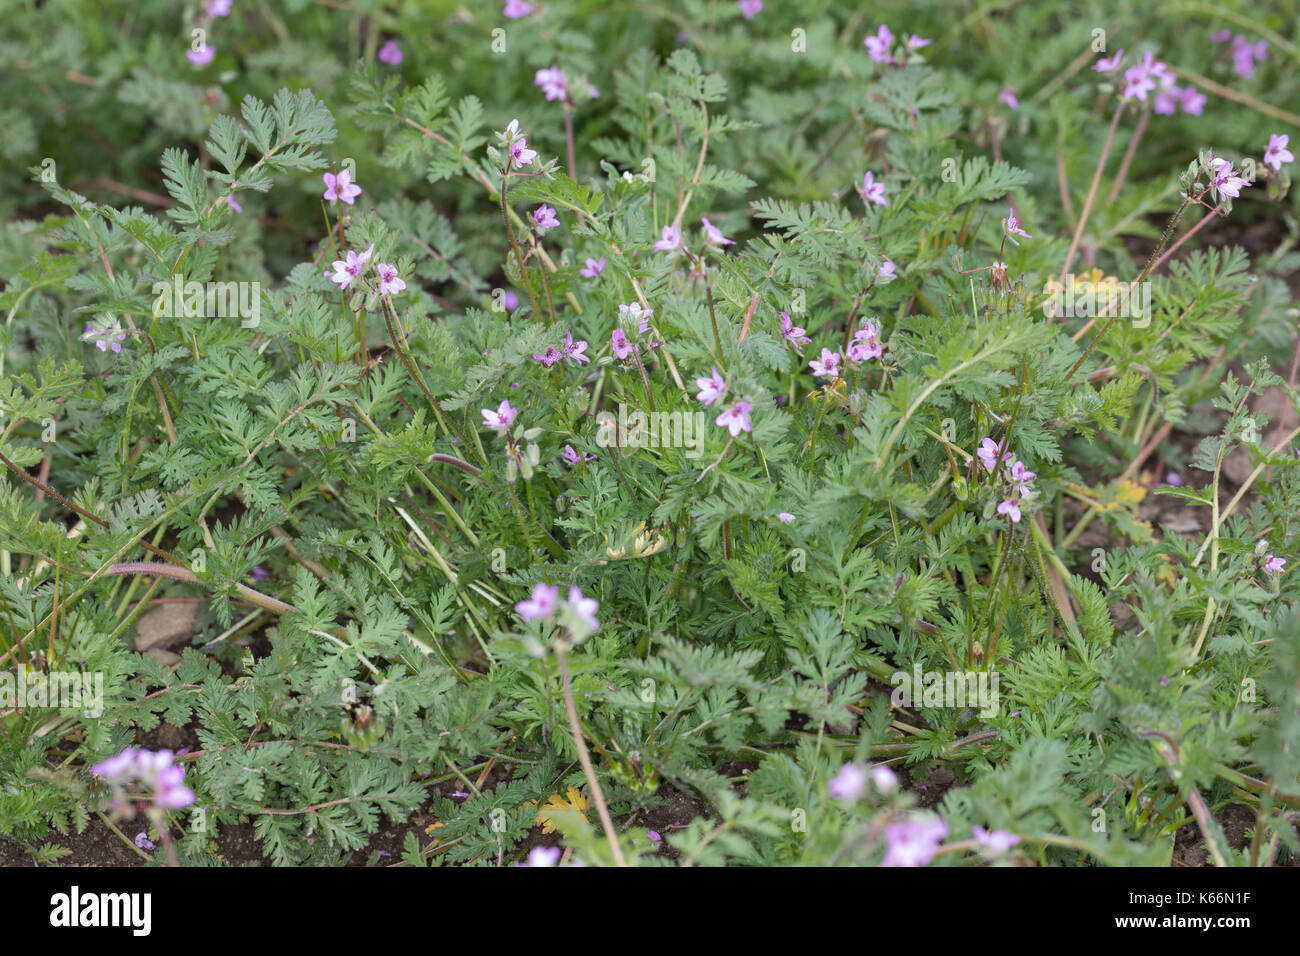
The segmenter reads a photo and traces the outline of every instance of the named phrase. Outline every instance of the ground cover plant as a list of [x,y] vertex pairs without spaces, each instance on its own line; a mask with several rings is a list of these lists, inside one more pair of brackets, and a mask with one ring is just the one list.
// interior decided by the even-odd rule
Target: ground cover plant
[[1166,866],[1294,866],[1300,805],[1300,527],[1295,164],[1300,38],[1294,4],[1172,2],[1147,11],[1094,3],[896,4],[697,0],[659,4],[124,0],[109,19],[84,0],[14,2],[0,44],[0,277],[0,858],[9,864]]

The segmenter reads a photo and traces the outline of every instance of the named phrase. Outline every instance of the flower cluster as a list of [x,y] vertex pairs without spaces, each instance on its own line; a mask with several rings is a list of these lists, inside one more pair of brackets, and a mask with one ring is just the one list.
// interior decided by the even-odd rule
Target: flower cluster
[[599,630],[600,624],[596,616],[599,606],[599,601],[585,596],[580,588],[571,585],[566,599],[559,600],[559,587],[538,582],[534,587],[530,598],[517,604],[515,610],[525,622],[540,621],[549,623],[558,616],[559,623],[567,628],[576,640],[580,640]]
[[[871,59],[877,63],[884,65],[891,65],[899,62],[893,54],[894,36],[887,25],[881,24],[878,29],[876,34],[866,37],[863,42]],[[910,51],[919,49],[930,44],[931,40],[913,34],[906,40],[906,49]]]
[[518,131],[518,119],[512,119],[503,132],[499,131],[495,134],[505,145],[509,154],[512,167],[519,167],[530,166],[536,160],[538,153],[528,147],[527,138]]
[[1009,495],[996,506],[997,513],[1009,517],[1013,523],[1018,523],[1022,516],[1021,507],[1022,499],[1031,493],[1030,483],[1037,477],[1037,473],[1031,471],[1009,451],[989,437],[984,437],[976,454],[984,468],[990,472],[996,472],[999,466],[1009,461],[1013,463],[1004,475],[1010,487]]
[[151,805],[158,809],[178,809],[191,805],[196,798],[192,790],[184,785],[184,768],[173,762],[174,754],[170,749],[155,752],[128,746],[120,753],[90,767],[90,772],[108,780],[119,794],[119,801],[127,788],[142,788],[147,792]]
[[[742,400],[738,400],[718,414],[715,420],[716,425],[727,428],[732,438],[736,437],[742,432],[752,432],[751,404]],[[718,369],[714,366],[710,376],[697,378],[696,383],[699,389],[695,398],[705,405],[710,405],[724,397],[729,391]]]
[[360,278],[368,288],[376,288],[380,295],[394,295],[405,289],[406,283],[401,279],[395,266],[385,263],[376,263],[374,267],[374,276],[378,281],[372,286],[368,272],[368,268],[374,248],[373,242],[366,251],[359,254],[353,250],[349,250],[344,260],[335,260],[332,264],[333,274],[327,273],[328,278],[342,289],[346,289]]
[[88,322],[81,338],[87,342],[93,342],[100,351],[106,351],[110,349],[115,353],[120,353],[127,334],[121,327],[120,321],[113,315],[102,316],[99,326]]
[[1241,77],[1247,80],[1254,75],[1256,64],[1266,61],[1268,44],[1265,40],[1253,41],[1241,34],[1234,35],[1228,30],[1221,30],[1211,34],[1211,41],[1217,44],[1231,41],[1231,53],[1234,71]]
[[[636,325],[638,335],[645,335],[651,331],[650,321],[654,314],[653,310],[642,306],[636,302],[628,304],[619,304],[619,311],[621,324],[613,330],[611,340],[613,351],[620,361],[626,361],[640,351],[640,346],[630,340],[622,328],[622,324]],[[651,341],[647,343],[647,350],[656,348],[663,343]]]
[[571,333],[566,333],[565,340],[561,345],[548,347],[547,351],[543,354],[535,354],[531,356],[548,368],[567,358],[572,360],[580,365],[590,361],[590,357],[585,354],[588,344],[587,340],[581,340],[575,343]]

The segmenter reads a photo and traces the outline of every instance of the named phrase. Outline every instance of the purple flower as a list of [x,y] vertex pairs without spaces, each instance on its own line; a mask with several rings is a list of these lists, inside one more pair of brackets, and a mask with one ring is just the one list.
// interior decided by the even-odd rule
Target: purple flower
[[707,243],[714,245],[723,245],[734,244],[734,240],[725,237],[720,229],[712,225],[707,217],[701,217],[701,221],[703,225]]
[[841,800],[854,800],[861,796],[865,790],[867,779],[867,773],[855,763],[844,763],[835,777],[828,783],[827,792],[833,798]]
[[1255,63],[1264,61],[1267,57],[1267,42],[1262,40],[1252,44],[1244,35],[1235,35],[1232,41],[1232,56],[1234,64],[1234,70],[1243,78],[1251,78],[1255,70]]
[[888,847],[883,866],[913,867],[925,865],[931,861],[948,832],[948,826],[941,818],[928,817],[887,825],[885,832]]
[[581,340],[575,343],[571,333],[566,333],[566,337],[561,349],[563,357],[572,359],[580,365],[590,362],[590,356],[584,355],[589,343],[585,340]]
[[867,171],[864,176],[862,187],[860,191],[865,201],[888,207],[888,202],[885,198],[885,186],[883,182],[875,182],[872,171]]
[[915,34],[911,34],[907,41],[907,47],[912,50],[919,49],[929,45],[932,41],[931,39],[923,38]]
[[529,166],[536,160],[538,152],[527,147],[527,139],[520,135],[509,143],[508,149],[514,166],[519,167]]
[[1117,51],[1113,57],[1099,59],[1093,66],[1093,71],[1104,72],[1110,72],[1117,69],[1122,61],[1125,52],[1122,48]]
[[880,357],[883,353],[883,348],[876,337],[877,333],[873,324],[868,320],[867,327],[856,332],[846,352],[847,359],[855,365]]
[[142,831],[134,837],[134,843],[137,848],[151,850],[155,849],[155,845],[150,839],[149,841],[146,831]]
[[597,455],[590,453],[580,453],[574,450],[571,445],[565,444],[563,452],[563,457],[566,462],[572,466],[587,461],[594,460]]
[[331,281],[339,285],[341,289],[345,289],[364,272],[374,249],[373,243],[364,253],[358,254],[353,250],[349,250],[345,260],[335,260],[332,265],[334,274],[329,277]]
[[206,11],[208,15],[214,18],[224,17],[229,15],[231,11],[231,0],[210,0],[206,6]]
[[[1024,231],[1015,213],[1014,208],[1010,208],[1007,219],[1004,222],[1004,230],[1008,238],[1017,235],[1027,238],[1034,238]],[[1014,239],[1010,240],[1015,243]]]
[[1184,112],[1191,115],[1202,115],[1204,107],[1207,101],[1207,97],[1190,84],[1181,89],[1181,105]]
[[512,290],[506,290],[503,295],[502,300],[502,304],[507,311],[512,311],[519,306],[519,299],[517,294]]
[[737,4],[744,19],[749,20],[758,14],[762,9],[762,0],[737,0]]
[[560,349],[554,346],[549,346],[544,354],[535,354],[531,357],[542,363],[545,367],[549,368],[561,361],[564,356]]
[[782,334],[789,342],[797,347],[801,347],[811,341],[805,329],[794,324],[787,312],[780,312],[782,319],[781,324]]
[[1211,33],[1210,38],[1211,42],[1217,44],[1226,42],[1230,40],[1232,36],[1231,30],[1225,29]]
[[653,314],[653,310],[642,307],[639,303],[619,304],[620,317],[624,319],[638,324],[638,333],[643,334],[649,331],[649,321]]
[[[658,842],[662,841],[662,836],[657,831],[651,830],[647,830],[647,838],[654,842]],[[761,4],[761,0],[757,0]]]
[[1013,89],[1009,87],[1005,87],[1000,94],[1000,100],[1013,110],[1019,111],[1019,103]]
[[566,92],[566,76],[557,66],[553,67],[536,71],[535,76],[535,85],[542,88],[548,101],[565,98]]
[[226,197],[226,204],[236,213],[242,213],[243,210],[241,205],[235,200],[235,194],[232,194]]
[[752,405],[743,401],[739,401],[718,415],[714,423],[728,428],[730,435],[734,438],[742,432],[752,432],[752,424],[749,414]]
[[585,261],[585,267],[579,270],[579,275],[585,278],[596,278],[603,272],[606,266],[606,260],[603,256],[598,259],[588,258]]
[[263,580],[269,577],[269,575],[265,568],[259,565],[254,567],[250,572],[251,576],[254,580]]
[[1283,571],[1287,559],[1276,556],[1270,553],[1266,557],[1264,564],[1265,570],[1271,574],[1279,574]]
[[1180,475],[1175,471],[1170,470],[1167,474],[1165,480],[1166,484],[1175,487],[1182,486],[1184,483]]
[[879,266],[877,274],[879,278],[889,280],[896,278],[896,265],[886,257]]
[[1014,457],[1010,452],[1002,453],[1001,446],[988,437],[984,437],[977,452],[977,456],[986,469],[990,471],[994,470],[998,463],[1000,452],[1002,461],[1010,460]]
[[599,630],[600,625],[595,615],[599,607],[599,602],[592,598],[586,598],[580,588],[571,585],[567,600],[564,603],[564,622],[574,636],[580,638]]
[[535,846],[530,851],[527,861],[519,863],[520,867],[548,868],[557,866],[562,856],[562,849],[558,847],[542,846]]
[[1288,164],[1294,161],[1294,154],[1287,148],[1289,141],[1289,134],[1270,134],[1269,144],[1264,156],[1264,162],[1275,170],[1280,171],[1283,164]]
[[524,621],[547,620],[553,616],[557,608],[558,586],[550,586],[543,583],[537,583],[534,587],[530,598],[517,604],[515,608],[517,612]]
[[533,212],[533,219],[535,224],[540,230],[545,231],[555,227],[559,225],[559,221],[553,208],[544,204]]
[[382,61],[393,65],[397,65],[401,63],[403,59],[403,55],[394,40],[390,39],[380,48],[377,54],[378,59]]
[[397,269],[393,266],[379,262],[376,266],[376,272],[380,279],[379,288],[380,295],[393,295],[398,293],[406,287],[406,283],[398,275]]
[[663,227],[661,233],[662,238],[654,243],[654,249],[661,251],[672,251],[682,246],[683,240],[679,227],[670,224]]
[[183,784],[184,767],[173,764],[173,752],[168,749],[156,752],[129,747],[114,757],[94,765],[90,769],[93,774],[101,775],[122,789],[137,784],[149,790],[154,806],[166,809],[180,809],[194,802],[196,794]]
[[633,349],[633,345],[628,340],[624,332],[617,327],[612,334],[612,347],[615,354],[620,360],[626,360],[630,355]]
[[1019,505],[1019,500],[1015,498],[1011,498],[1003,501],[997,506],[997,513],[1006,516],[1010,517],[1013,523],[1018,523],[1021,519],[1021,511]]
[[794,521],[796,516],[794,514],[787,512],[780,512],[778,515],[778,519],[784,524],[789,525]]
[[93,342],[100,351],[106,351],[110,349],[115,353],[120,353],[122,349],[122,343],[127,339],[127,332],[122,330],[118,319],[111,315],[101,317],[101,323],[98,327],[90,323],[86,324],[84,333],[81,337],[83,341]]
[[504,434],[513,422],[517,414],[517,410],[511,407],[508,400],[503,400],[495,412],[486,408],[481,410],[485,426],[492,428],[500,434]]
[[1020,842],[1020,837],[1005,830],[995,830],[990,832],[979,826],[973,826],[972,831],[975,841],[992,855],[999,855],[1005,852]]
[[715,366],[710,377],[697,378],[696,383],[700,390],[695,398],[708,406],[726,394],[726,386],[717,368]]
[[198,49],[191,49],[186,53],[187,57],[193,66],[197,68],[205,67],[211,63],[215,55],[215,47],[205,44]]
[[887,25],[881,24],[876,35],[865,37],[864,43],[872,60],[881,64],[889,64],[895,62],[890,52],[893,40],[893,36]]
[[339,201],[353,206],[355,197],[361,194],[362,190],[356,185],[351,182],[351,172],[347,169],[343,169],[336,175],[327,172],[322,175],[326,186],[323,196],[326,201]]
[[839,374],[838,366],[841,359],[840,354],[823,347],[819,358],[810,362],[810,367],[815,377],[837,378]]
[[882,794],[890,794],[896,789],[898,782],[896,774],[887,766],[883,764],[874,765],[871,772],[872,782]]
[[1012,481],[1018,484],[1019,488],[1020,494],[1024,495],[1028,493],[1027,484],[1037,477],[1036,473],[1028,470],[1022,462],[1018,460],[1013,463],[1011,470],[1011,475]]
[[517,19],[527,16],[533,12],[533,5],[523,0],[507,0],[503,13],[506,18]]
[[1212,176],[1210,189],[1219,198],[1226,197],[1235,198],[1239,197],[1241,188],[1251,186],[1250,182],[1244,178],[1240,177],[1227,161],[1221,158],[1215,158],[1210,161],[1210,165],[1215,171]]

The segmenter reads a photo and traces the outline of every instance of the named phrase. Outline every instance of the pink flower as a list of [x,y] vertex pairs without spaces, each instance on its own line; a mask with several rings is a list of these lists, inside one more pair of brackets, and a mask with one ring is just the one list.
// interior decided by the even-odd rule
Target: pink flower
[[896,789],[898,782],[896,774],[887,766],[883,764],[878,764],[872,767],[871,776],[872,782],[882,794],[890,794]]
[[394,40],[389,39],[380,49],[377,54],[378,59],[382,61],[393,65],[397,65],[401,63],[403,59],[403,55]]
[[[1008,238],[1017,235],[1027,238],[1034,238],[1024,231],[1017,217],[1013,208],[1009,210],[1008,218],[1004,221],[1004,231]],[[1015,243],[1014,239],[1010,240]]]
[[503,400],[495,412],[486,408],[481,410],[485,426],[492,428],[500,434],[504,434],[513,422],[517,414],[517,410],[511,407],[508,400]]
[[1033,472],[1028,470],[1022,461],[1016,460],[1011,467],[1011,480],[1018,485],[1020,494],[1024,495],[1028,493],[1027,484],[1038,476]]
[[848,360],[855,365],[880,357],[883,353],[883,348],[877,339],[877,333],[873,324],[868,322],[867,327],[856,332],[846,352]]
[[683,241],[680,229],[676,226],[670,224],[663,227],[661,233],[662,238],[654,243],[654,249],[661,251],[671,251],[677,249],[682,245]]
[[536,151],[528,148],[526,138],[521,137],[510,144],[509,150],[513,164],[517,167],[522,167],[531,165],[538,155]]
[[525,0],[507,0],[503,13],[506,18],[517,19],[527,16],[533,12],[533,6]]
[[533,219],[535,224],[540,230],[545,231],[555,227],[559,225],[559,221],[556,215],[556,210],[544,204],[533,212]]
[[376,266],[376,272],[380,279],[379,288],[380,295],[394,295],[406,288],[406,283],[398,275],[397,269],[391,265],[379,263]]
[[538,583],[534,587],[530,598],[515,605],[515,610],[525,622],[537,620],[547,620],[553,616],[557,608],[558,586],[550,586],[543,583]]
[[823,347],[819,359],[815,359],[810,363],[810,367],[815,377],[837,378],[839,374],[839,365],[841,358],[840,354]]
[[1207,97],[1190,84],[1181,89],[1181,105],[1184,112],[1191,115],[1202,115],[1204,107],[1207,101]]
[[621,360],[626,360],[630,355],[633,349],[632,345],[628,340],[624,332],[617,327],[612,334],[612,348],[617,357]]
[[972,831],[975,841],[992,855],[1001,855],[1021,841],[1019,836],[1003,830],[997,830],[990,832],[979,826],[973,826]]
[[1225,29],[1211,33],[1210,38],[1211,42],[1217,44],[1226,42],[1230,40],[1232,36],[1231,30]]
[[339,285],[341,289],[345,289],[364,272],[374,249],[373,243],[364,253],[358,254],[353,250],[349,250],[345,260],[337,260],[332,263],[334,274],[329,277],[331,281]]
[[224,17],[229,15],[231,11],[231,0],[210,0],[206,6],[206,11],[208,15],[214,18]]
[[920,35],[912,34],[907,41],[907,47],[913,50],[922,48],[930,44],[932,40],[918,36]]
[[585,278],[596,278],[603,272],[606,266],[606,260],[603,256],[598,259],[588,258],[585,261],[585,268],[579,270],[579,275]]
[[1006,87],[1000,92],[1000,100],[1013,110],[1019,110],[1019,102],[1012,88]]
[[1267,58],[1267,42],[1262,40],[1252,44],[1244,35],[1235,35],[1232,42],[1232,55],[1234,63],[1234,69],[1242,78],[1251,78],[1255,70],[1255,61],[1262,62]]
[[566,76],[556,65],[550,68],[536,71],[535,76],[535,85],[540,86],[543,90],[548,101],[564,98],[566,93]]
[[733,439],[742,432],[752,432],[752,424],[749,414],[752,405],[744,401],[740,401],[724,411],[714,420],[716,425],[727,427]]
[[781,324],[782,334],[784,338],[797,347],[801,347],[811,341],[805,329],[794,325],[789,315],[785,312],[780,313],[782,319]]
[[879,278],[889,280],[896,278],[896,267],[894,263],[886,257],[879,266],[877,274]]
[[996,443],[989,437],[984,437],[977,452],[977,456],[985,468],[990,471],[994,470],[998,463],[1000,452],[1002,461],[1010,460],[1014,457],[1010,452],[1002,453],[1001,446]]
[[931,861],[948,832],[948,825],[939,817],[926,817],[905,822],[891,824],[886,827],[885,834],[888,848],[883,862],[883,866],[913,867],[925,865]]
[[[542,868],[549,868],[557,866],[562,856],[562,849],[558,847],[546,846],[535,846],[530,851],[527,861],[519,863],[519,867]],[[526,15],[531,9],[518,16]],[[527,7],[529,5],[523,2],[523,6]],[[511,8],[507,3],[507,11]]]
[[723,245],[734,244],[734,240],[729,239],[724,236],[721,230],[711,224],[707,217],[701,217],[706,236],[706,240],[709,244],[718,245]]
[[854,763],[844,763],[837,775],[829,783],[827,789],[829,795],[835,799],[844,800],[855,800],[865,791],[867,779],[867,773]]
[[619,304],[620,317],[638,324],[638,333],[643,334],[649,331],[649,321],[653,314],[653,310],[643,307],[637,302],[629,304]]
[[860,191],[865,201],[888,207],[888,202],[885,198],[885,186],[883,182],[875,182],[872,171],[867,171],[864,176],[862,187]]
[[1271,134],[1268,147],[1264,155],[1264,162],[1275,170],[1280,171],[1283,164],[1288,164],[1294,161],[1295,157],[1287,147],[1289,142],[1289,134]]
[[327,172],[323,174],[323,180],[327,186],[322,197],[328,201],[339,201],[353,206],[355,197],[360,195],[362,191],[360,187],[352,183],[349,169],[343,169],[336,175]]
[[1265,571],[1271,574],[1279,574],[1283,571],[1287,559],[1276,556],[1270,553],[1266,557],[1264,564]]
[[155,752],[129,747],[114,757],[94,765],[90,769],[92,773],[106,778],[117,787],[143,786],[150,791],[151,800],[156,807],[167,809],[179,809],[191,804],[196,800],[195,793],[183,784],[185,768],[173,763],[173,751],[165,750]]
[[778,519],[784,524],[788,525],[794,521],[796,516],[794,514],[787,512],[780,512],[778,515]]
[[1013,498],[1002,501],[997,507],[997,513],[1006,516],[1010,517],[1013,523],[1018,523],[1021,519],[1021,512],[1018,499]]
[[696,383],[700,390],[697,394],[696,399],[708,406],[723,396],[727,391],[725,383],[715,366],[710,377],[701,377],[696,379]]
[[562,360],[564,356],[560,349],[554,346],[548,347],[544,354],[535,354],[531,357],[542,363],[545,367],[549,368]]
[[1113,57],[1099,59],[1093,66],[1093,71],[1104,72],[1110,72],[1118,68],[1123,58],[1124,50],[1120,48]]
[[762,10],[762,0],[737,0],[737,4],[743,16],[746,20],[750,20]]
[[893,36],[887,25],[881,24],[876,35],[865,38],[864,43],[872,60],[881,64],[888,64],[893,63],[894,59],[890,52],[893,40]]
[[561,349],[563,357],[572,359],[580,365],[590,362],[590,357],[585,354],[588,344],[587,340],[580,340],[575,343],[571,333],[566,333],[566,337]]
[[235,195],[233,193],[226,198],[227,205],[236,213],[242,213],[242,207],[235,199]]
[[565,444],[562,456],[566,462],[572,466],[587,461],[594,460],[597,455],[590,453],[579,453],[573,449],[571,445]]
[[106,351],[110,349],[115,353],[120,353],[122,349],[122,344],[126,339],[127,333],[121,329],[120,323],[115,316],[105,316],[99,328],[87,322],[82,340],[88,342],[93,342],[100,351]]
[[1181,91],[1174,85],[1166,91],[1158,91],[1154,100],[1153,112],[1158,115],[1173,115],[1181,101]]
[[1222,158],[1216,158],[1210,161],[1210,166],[1215,170],[1211,182],[1211,191],[1219,198],[1226,197],[1235,198],[1239,197],[1241,188],[1251,186],[1249,181],[1237,175],[1237,171],[1232,169],[1230,164]]
[[205,44],[197,50],[193,49],[187,50],[187,57],[193,66],[197,68],[205,67],[211,63],[215,55],[215,47]]
[[599,630],[600,624],[595,615],[599,607],[599,602],[592,598],[586,598],[580,588],[572,586],[564,605],[564,622],[575,636],[582,637]]

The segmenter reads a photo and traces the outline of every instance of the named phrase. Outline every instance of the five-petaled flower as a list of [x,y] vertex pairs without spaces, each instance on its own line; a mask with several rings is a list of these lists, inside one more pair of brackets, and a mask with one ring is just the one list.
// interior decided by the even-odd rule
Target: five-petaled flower
[[598,259],[594,259],[589,257],[585,259],[585,267],[579,270],[579,275],[585,278],[596,278],[603,272],[606,266],[606,260],[603,256]]
[[890,52],[893,41],[893,35],[887,25],[881,24],[876,35],[865,37],[864,43],[871,59],[877,63],[888,64],[895,62]]
[[654,249],[661,251],[672,251],[682,246],[683,240],[681,232],[679,227],[671,224],[663,226],[661,233],[661,239],[654,243]]
[[553,616],[558,605],[558,587],[538,582],[534,587],[530,598],[515,605],[516,611],[524,621],[545,620]]
[[1009,517],[1013,523],[1019,523],[1022,516],[1018,498],[1010,498],[999,503],[997,507],[997,513]]
[[373,252],[374,248],[373,242],[365,252],[358,254],[353,250],[349,250],[345,260],[337,260],[332,263],[334,274],[329,276],[330,280],[339,285],[341,289],[345,289],[364,272]]
[[376,272],[380,280],[379,291],[381,295],[394,295],[406,288],[406,283],[398,275],[396,267],[385,263],[376,263]]
[[1270,134],[1269,144],[1264,156],[1264,162],[1275,170],[1280,171],[1283,164],[1288,164],[1294,161],[1295,157],[1287,147],[1289,142],[1289,134]]
[[559,225],[559,221],[556,215],[556,210],[544,204],[534,211],[533,216],[534,223],[539,230],[546,231]]
[[1272,554],[1267,554],[1264,564],[1266,572],[1276,575],[1282,572],[1286,563],[1286,559]]
[[804,328],[794,325],[788,313],[780,312],[782,334],[785,339],[797,347],[801,347],[811,341]]
[[841,360],[841,356],[827,348],[823,348],[819,358],[810,362],[810,367],[815,377],[837,378],[839,374],[839,364]]
[[484,425],[495,430],[500,434],[504,434],[512,424],[517,414],[517,410],[510,405],[508,400],[503,400],[495,412],[487,408],[480,410],[484,420]]
[[714,424],[728,428],[730,435],[734,438],[742,432],[752,432],[752,424],[749,414],[751,406],[748,402],[739,401],[718,415]]
[[343,169],[336,175],[328,172],[323,174],[323,180],[327,186],[322,197],[328,201],[339,201],[353,206],[355,197],[361,194],[362,189],[351,181],[351,172],[347,169]]
[[1222,199],[1223,197],[1236,198],[1240,196],[1240,189],[1252,185],[1247,179],[1240,177],[1227,161],[1220,157],[1216,157],[1208,163],[1214,171],[1212,175],[1210,188],[1217,198]]
[[866,171],[860,191],[865,201],[888,207],[888,202],[885,197],[885,183],[875,181],[872,171]]
[[1001,447],[989,437],[984,437],[977,452],[977,456],[985,468],[991,471],[995,469],[998,463],[1000,454],[1003,461],[1012,460],[1014,456],[1009,452],[1003,453]]
[[628,339],[622,329],[614,329],[611,337],[612,341],[612,347],[615,354],[620,360],[626,360],[631,354],[634,347]]
[[699,388],[696,399],[708,406],[726,394],[726,386],[717,368],[713,367],[711,376],[697,378],[696,383]]

